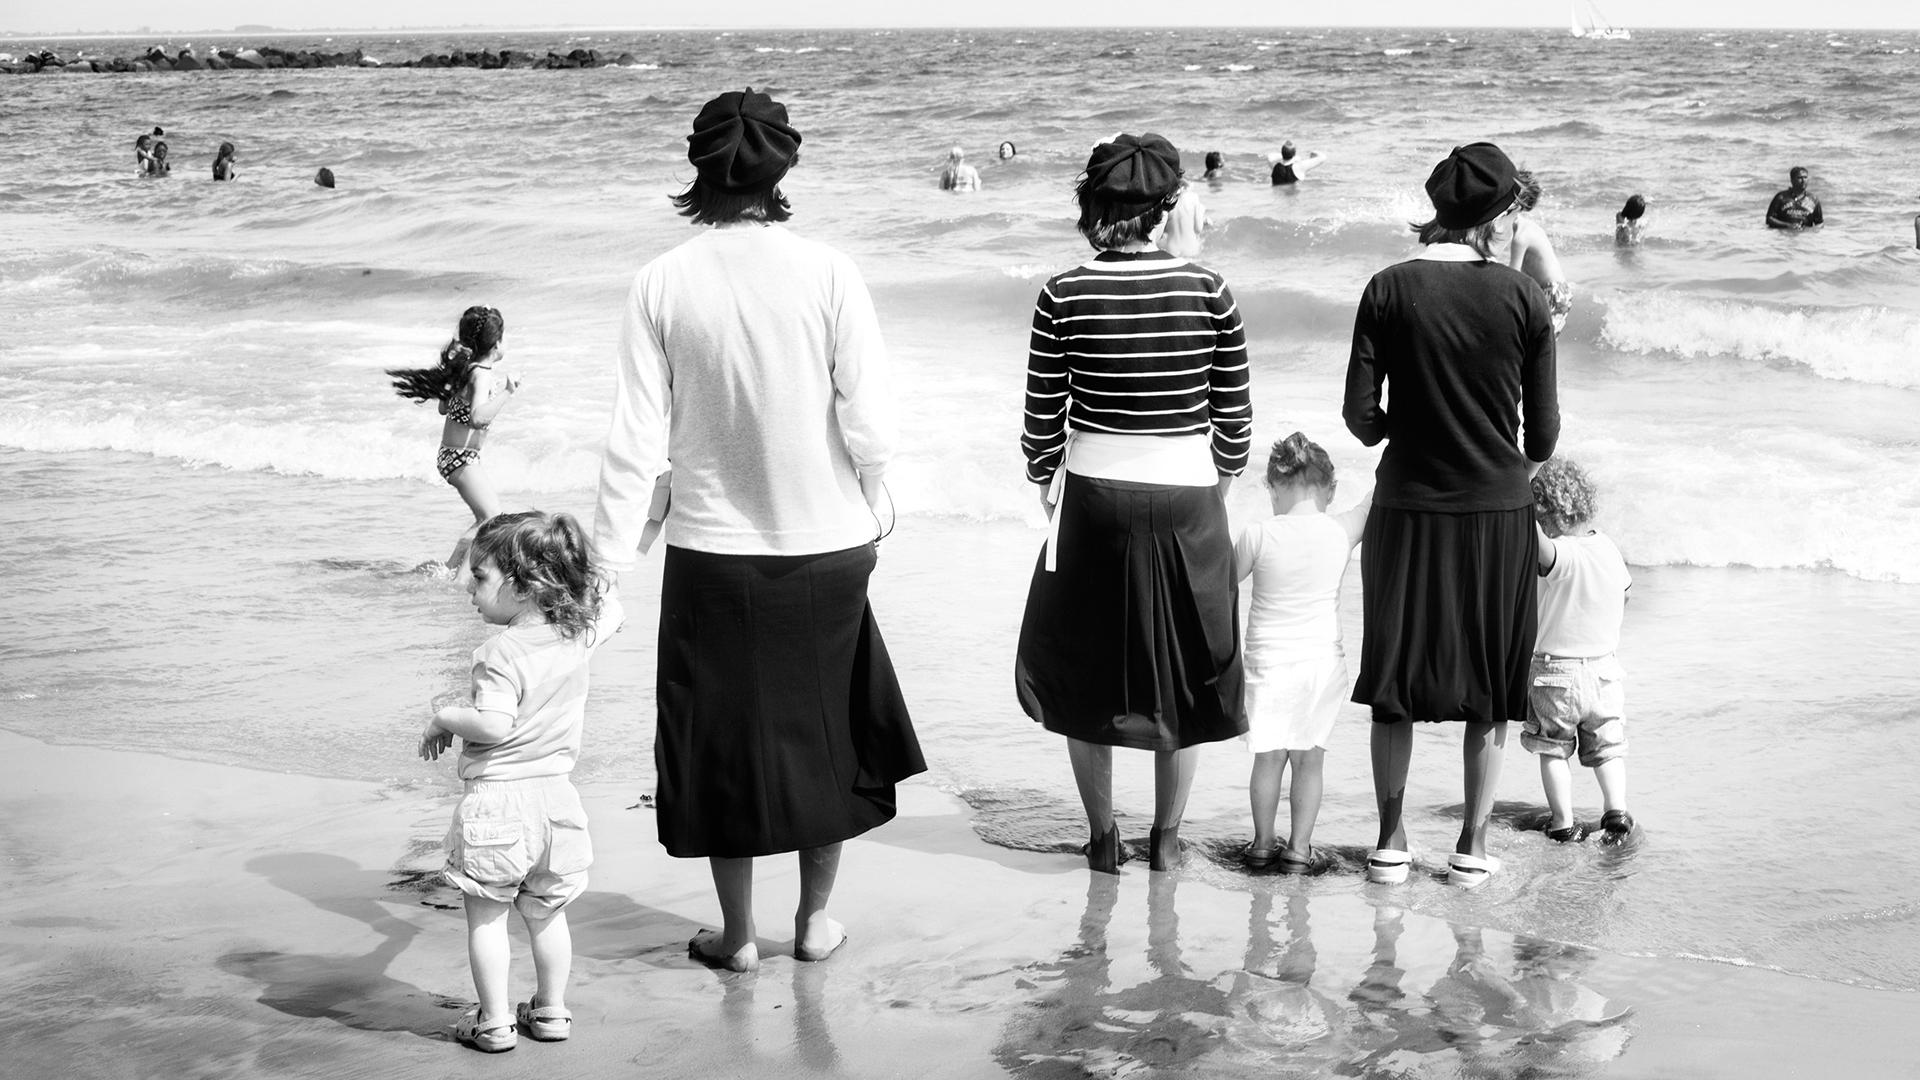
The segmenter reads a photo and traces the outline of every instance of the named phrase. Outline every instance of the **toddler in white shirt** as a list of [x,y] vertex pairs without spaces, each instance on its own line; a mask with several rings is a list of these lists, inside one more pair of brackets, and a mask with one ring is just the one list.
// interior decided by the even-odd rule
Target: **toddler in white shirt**
[[1572,815],[1570,758],[1577,752],[1580,763],[1593,769],[1603,797],[1602,829],[1614,840],[1632,832],[1635,822],[1626,805],[1626,732],[1624,720],[1624,678],[1616,654],[1631,577],[1616,544],[1590,526],[1597,509],[1596,489],[1586,472],[1570,460],[1556,458],[1544,464],[1533,481],[1538,538],[1538,635],[1531,667],[1530,716],[1523,727],[1522,746],[1539,756],[1542,781],[1551,816],[1546,835],[1561,843],[1585,837]]
[[[1305,873],[1312,865],[1311,837],[1321,800],[1324,751],[1339,709],[1350,689],[1343,651],[1337,599],[1353,547],[1361,539],[1371,502],[1371,490],[1353,508],[1339,514],[1325,513],[1335,491],[1334,467],[1326,451],[1297,432],[1272,446],[1265,479],[1274,516],[1242,531],[1235,542],[1235,573],[1240,580],[1252,574],[1252,594],[1243,655],[1248,732],[1242,739],[1255,756],[1249,785],[1255,837],[1242,854],[1247,866],[1261,869],[1277,862],[1284,873]],[[1290,800],[1290,837],[1280,844],[1274,826],[1284,772],[1290,764],[1294,772]]]

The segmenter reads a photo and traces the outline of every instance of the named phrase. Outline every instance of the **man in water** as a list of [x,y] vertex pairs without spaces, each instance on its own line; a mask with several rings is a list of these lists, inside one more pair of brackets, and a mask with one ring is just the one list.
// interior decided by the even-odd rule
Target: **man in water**
[[1326,160],[1326,156],[1318,151],[1310,151],[1303,157],[1297,157],[1295,144],[1290,140],[1285,142],[1278,154],[1268,154],[1267,158],[1272,166],[1271,181],[1274,186],[1290,185],[1296,183],[1310,171]]
[[1205,169],[1203,180],[1213,181],[1221,179],[1224,172],[1224,155],[1219,151],[1207,151],[1204,159]]
[[978,170],[964,162],[965,152],[961,147],[956,146],[950,150],[948,163],[940,179],[941,190],[954,191],[978,191],[981,185]]
[[1821,204],[1809,191],[1807,185],[1809,174],[1805,167],[1795,166],[1790,171],[1790,187],[1776,194],[1767,210],[1766,223],[1769,227],[1780,229],[1804,229],[1822,225],[1824,220]]

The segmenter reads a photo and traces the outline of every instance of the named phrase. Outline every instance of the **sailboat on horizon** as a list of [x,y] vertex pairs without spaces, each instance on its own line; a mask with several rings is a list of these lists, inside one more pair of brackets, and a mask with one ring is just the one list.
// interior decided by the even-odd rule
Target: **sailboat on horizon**
[[[1631,31],[1623,27],[1616,27],[1609,23],[1591,0],[1570,0],[1571,18],[1571,33],[1573,37],[1595,40],[1631,40]],[[1583,7],[1585,12],[1584,21],[1582,15]]]

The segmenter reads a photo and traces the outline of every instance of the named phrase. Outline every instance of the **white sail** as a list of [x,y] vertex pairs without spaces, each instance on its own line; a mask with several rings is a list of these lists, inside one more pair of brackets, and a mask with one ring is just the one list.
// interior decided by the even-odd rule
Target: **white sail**
[[[1595,40],[1631,40],[1631,32],[1625,28],[1616,27],[1609,23],[1592,0],[1571,0],[1572,14],[1572,36]],[[1585,18],[1581,18],[1584,6]]]

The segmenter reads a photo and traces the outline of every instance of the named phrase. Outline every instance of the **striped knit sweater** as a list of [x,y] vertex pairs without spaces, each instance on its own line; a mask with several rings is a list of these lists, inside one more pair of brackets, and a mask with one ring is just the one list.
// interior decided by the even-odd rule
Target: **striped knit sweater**
[[1249,461],[1252,419],[1249,365],[1242,322],[1230,290],[1218,273],[1159,251],[1129,253],[1105,251],[1093,261],[1054,277],[1042,288],[1033,318],[1022,445],[1031,481],[1046,484],[1061,466],[1068,428],[1090,432],[1172,436],[1210,433],[1215,466],[1222,475],[1240,475]]

